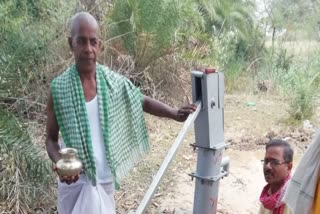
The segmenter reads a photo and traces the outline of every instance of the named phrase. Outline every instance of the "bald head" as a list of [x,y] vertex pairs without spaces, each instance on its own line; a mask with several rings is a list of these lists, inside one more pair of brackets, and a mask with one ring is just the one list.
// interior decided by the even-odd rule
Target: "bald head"
[[97,57],[99,56],[102,43],[99,37],[99,29],[98,24],[95,18],[90,14],[86,12],[80,12],[75,15],[71,18],[70,27],[70,36],[68,40],[69,45],[74,55],[75,60],[77,69],[79,73],[93,73],[95,72]]
[[74,37],[78,31],[81,25],[88,25],[93,28],[95,28],[97,33],[99,32],[99,27],[97,21],[90,13],[86,12],[80,12],[76,14],[71,18],[70,27],[70,31],[71,37]]

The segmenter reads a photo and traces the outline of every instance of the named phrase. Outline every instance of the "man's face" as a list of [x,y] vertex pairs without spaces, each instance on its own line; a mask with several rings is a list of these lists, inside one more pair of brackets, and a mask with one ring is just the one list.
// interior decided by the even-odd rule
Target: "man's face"
[[267,149],[265,156],[263,168],[264,174],[265,179],[268,184],[282,184],[285,179],[289,174],[291,170],[292,166],[292,163],[285,163],[284,156],[284,148],[282,147],[276,146],[272,146]]
[[69,44],[74,54],[75,59],[77,67],[80,71],[93,71],[95,68],[97,58],[100,52],[101,44],[101,42],[97,34],[98,29],[85,22],[80,22],[77,30],[76,31],[74,36],[69,38]]

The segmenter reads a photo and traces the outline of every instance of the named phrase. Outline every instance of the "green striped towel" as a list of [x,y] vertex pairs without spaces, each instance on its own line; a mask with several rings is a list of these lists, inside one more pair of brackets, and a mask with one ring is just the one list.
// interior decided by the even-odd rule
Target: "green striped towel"
[[[131,168],[140,160],[141,156],[149,151],[149,141],[142,107],[143,97],[140,91],[126,78],[112,71],[107,67],[97,64],[96,69],[97,92],[99,109],[100,123],[102,128],[106,152],[106,156],[112,172],[116,187],[119,188],[119,183],[128,173]],[[54,79],[51,84],[51,87],[55,113],[60,130],[66,146],[74,148],[78,150],[78,158],[82,161],[84,168],[84,172],[89,178],[94,186],[96,183],[96,171],[92,145],[90,127],[87,114],[84,95],[80,78],[75,65],[73,65],[63,73]]]

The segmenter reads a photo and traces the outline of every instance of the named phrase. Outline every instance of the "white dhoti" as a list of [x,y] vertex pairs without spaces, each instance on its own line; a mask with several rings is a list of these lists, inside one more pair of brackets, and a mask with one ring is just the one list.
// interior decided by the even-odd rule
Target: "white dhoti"
[[[82,174],[77,182],[69,185],[58,181],[58,214],[115,214],[114,187],[111,170],[107,162],[103,137],[102,129],[100,125],[99,116],[98,98],[97,95],[94,99],[86,103],[86,108],[90,127],[93,152],[95,162],[96,170],[97,185],[94,187],[88,178],[85,174]],[[61,148],[66,148],[63,139],[61,143]]]
[[113,182],[105,183],[98,183],[94,187],[85,175],[81,175],[79,180],[75,183],[69,185],[65,183],[58,182],[58,214],[63,214],[115,214],[114,190],[114,186]]

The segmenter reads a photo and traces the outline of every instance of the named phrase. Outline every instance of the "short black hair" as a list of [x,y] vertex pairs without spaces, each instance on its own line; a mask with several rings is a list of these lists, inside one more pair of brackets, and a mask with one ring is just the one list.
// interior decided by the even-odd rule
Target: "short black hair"
[[283,157],[286,163],[289,163],[293,161],[293,156],[294,152],[289,143],[281,139],[271,139],[266,145],[266,151],[271,147],[280,147],[284,148],[284,157]]

